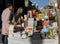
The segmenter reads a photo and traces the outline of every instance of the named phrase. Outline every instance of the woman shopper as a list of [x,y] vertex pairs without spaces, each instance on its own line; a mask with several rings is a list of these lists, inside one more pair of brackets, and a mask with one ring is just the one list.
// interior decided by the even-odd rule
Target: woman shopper
[[[24,24],[24,20],[23,16],[24,18],[23,9],[22,7],[19,7],[16,13],[15,15],[14,13],[14,21],[15,27],[14,28],[14,32],[16,32],[20,31],[22,34],[22,30],[23,32],[24,30],[22,26],[23,22]],[[16,25],[21,25],[21,27],[17,27]]]
[[15,24],[20,23],[21,16],[22,18],[23,16],[22,12],[23,14],[23,8],[21,6],[20,9],[19,7],[17,11],[15,15],[14,13],[14,17],[15,21],[13,22],[17,23]]

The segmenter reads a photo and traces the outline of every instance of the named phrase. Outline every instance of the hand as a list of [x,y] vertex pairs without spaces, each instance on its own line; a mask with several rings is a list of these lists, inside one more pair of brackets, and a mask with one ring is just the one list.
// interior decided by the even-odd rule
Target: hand
[[5,34],[8,35],[9,35],[9,29],[7,27],[5,30]]
[[12,25],[15,23],[11,22],[8,24]]

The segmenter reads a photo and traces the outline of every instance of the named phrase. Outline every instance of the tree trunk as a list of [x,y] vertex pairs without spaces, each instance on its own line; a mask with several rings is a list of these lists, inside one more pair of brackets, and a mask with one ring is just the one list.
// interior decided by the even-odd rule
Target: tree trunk
[[60,12],[57,11],[57,17],[58,29],[57,28],[58,33],[59,43],[60,44]]
[[58,29],[58,33],[59,43],[57,44],[60,44],[60,6],[59,8],[60,4],[60,0],[57,0],[58,7],[57,10],[57,19],[58,27],[57,31]]

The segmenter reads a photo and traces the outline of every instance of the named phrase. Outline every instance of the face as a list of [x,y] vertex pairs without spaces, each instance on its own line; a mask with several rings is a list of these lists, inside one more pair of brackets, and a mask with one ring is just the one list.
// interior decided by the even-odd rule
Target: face
[[22,7],[20,10],[20,13],[24,12],[23,11]]
[[9,8],[12,12],[13,8],[11,5]]

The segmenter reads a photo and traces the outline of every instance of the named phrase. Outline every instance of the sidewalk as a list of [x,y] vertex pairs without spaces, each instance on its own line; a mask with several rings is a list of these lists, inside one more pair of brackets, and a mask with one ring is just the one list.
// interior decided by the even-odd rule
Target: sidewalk
[[24,39],[20,40],[10,40],[10,43],[8,44],[13,44],[11,43],[18,44],[58,44],[58,40],[54,39],[50,39],[40,40],[27,40],[29,39],[25,40],[27,39]]
[[[41,40],[39,37],[39,34],[38,37],[36,33],[35,38],[27,39],[18,39],[20,40],[13,38],[15,39],[11,39],[10,37],[10,43],[12,43],[17,42],[15,44],[19,43],[17,44],[21,43],[22,44],[58,44],[58,39],[45,39]],[[1,38],[2,37],[0,33],[0,44],[2,44],[1,41],[2,43]]]
[[2,35],[0,33],[0,43],[2,43]]
[[[58,44],[58,40],[54,39],[50,39],[40,40],[31,40],[33,41],[28,40],[24,39],[26,40],[16,41],[18,40],[14,41],[16,40],[12,40],[13,43],[13,41],[17,43],[17,42],[23,44]],[[1,42],[0,44],[2,44]]]

